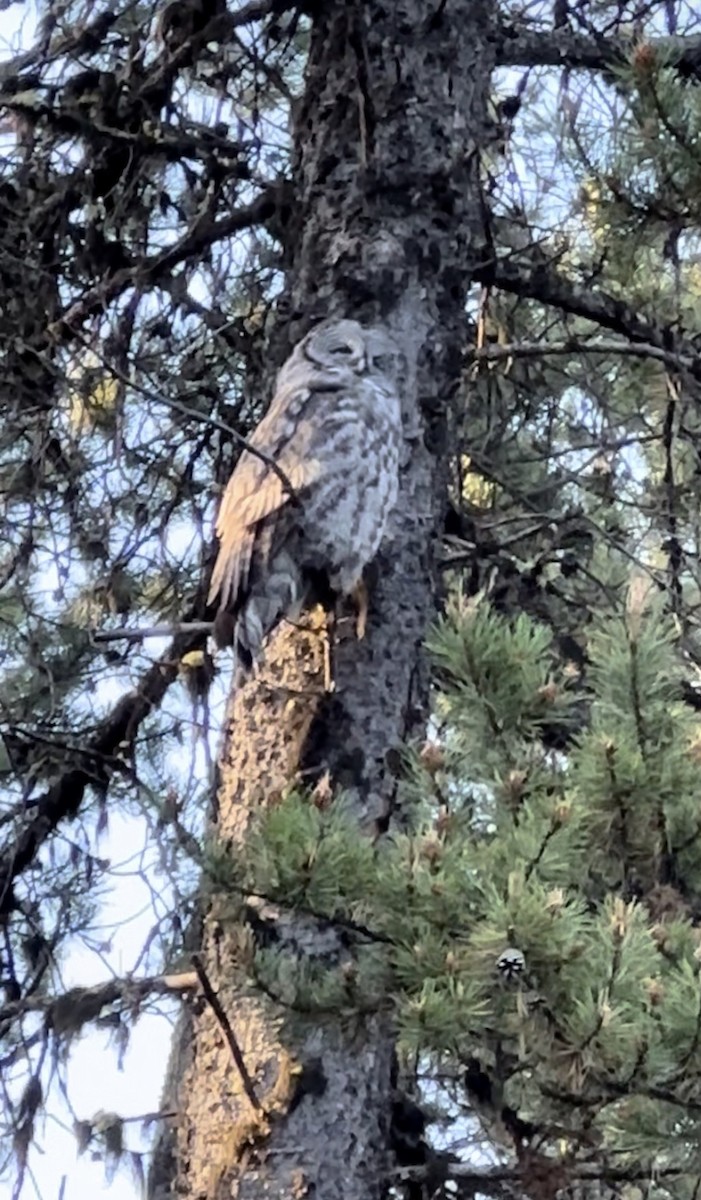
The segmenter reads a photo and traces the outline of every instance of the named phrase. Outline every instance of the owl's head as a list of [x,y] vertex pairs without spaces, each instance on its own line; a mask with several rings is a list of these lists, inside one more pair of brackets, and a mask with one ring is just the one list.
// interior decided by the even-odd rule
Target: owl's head
[[343,319],[326,321],[312,329],[298,346],[306,359],[326,373],[330,371],[341,375],[349,373],[360,374],[365,373],[388,374],[398,349],[388,336],[380,329],[364,327],[354,320]]

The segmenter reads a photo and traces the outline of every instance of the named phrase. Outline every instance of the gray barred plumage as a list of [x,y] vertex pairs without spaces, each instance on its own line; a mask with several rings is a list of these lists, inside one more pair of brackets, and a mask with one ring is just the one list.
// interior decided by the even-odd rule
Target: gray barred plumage
[[397,497],[401,439],[401,407],[396,385],[398,349],[385,333],[346,319],[319,324],[297,345],[279,373],[271,406],[248,442],[269,460],[244,450],[225,489],[216,525],[220,544],[210,586],[209,603],[220,602],[214,634],[220,644],[234,644],[240,665],[246,667],[259,658],[264,639],[283,618],[295,619],[304,604],[312,577],[321,575],[334,590],[349,595],[361,581],[363,569],[376,555]]

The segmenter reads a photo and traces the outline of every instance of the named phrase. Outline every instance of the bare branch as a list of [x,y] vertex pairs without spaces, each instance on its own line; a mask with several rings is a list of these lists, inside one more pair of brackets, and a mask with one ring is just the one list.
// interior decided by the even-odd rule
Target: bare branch
[[[297,507],[301,506],[301,502],[290,480],[274,457],[257,447],[232,426],[208,413],[202,413],[179,400],[140,384],[121,371],[103,357],[96,355],[107,373],[148,400],[171,408],[181,413],[194,422],[219,430],[235,441],[241,448],[260,460],[278,477],[285,493],[289,495],[293,505]],[[198,632],[205,631],[199,628]]]
[[75,987],[56,997],[37,995],[6,1004],[0,1008],[0,1024],[10,1023],[30,1013],[42,1013],[46,1023],[55,1033],[76,1032],[89,1022],[97,1020],[106,1006],[121,1002],[131,1005],[148,997],[182,993],[197,988],[199,978],[194,971],[175,974],[167,974],[139,979],[129,977],[114,979],[92,987]]
[[[477,1191],[492,1191],[495,1185],[504,1184],[524,1185],[528,1180],[529,1160],[524,1164],[477,1167],[472,1163],[449,1162],[442,1158],[439,1163],[426,1166],[398,1168],[396,1178],[402,1182],[429,1180],[435,1183],[441,1180],[455,1180],[471,1186]],[[602,1164],[575,1163],[564,1166],[555,1160],[542,1160],[549,1162],[554,1171],[566,1173],[569,1183],[601,1181],[609,1184],[650,1180],[652,1168],[647,1164],[625,1167],[615,1167]],[[672,1166],[653,1170],[655,1177],[675,1179],[693,1175],[688,1168]]]
[[142,629],[130,630],[126,629],[97,631],[91,636],[95,643],[105,643],[115,641],[126,641],[130,643],[140,642],[149,638],[173,637],[179,634],[198,634],[209,633],[213,627],[213,623],[206,621],[196,621],[177,624],[163,624]]
[[533,299],[581,317],[627,338],[636,345],[657,351],[663,362],[670,356],[674,367],[685,370],[693,377],[701,380],[701,360],[694,342],[675,333],[670,328],[652,321],[622,301],[602,291],[584,287],[560,275],[547,264],[538,262],[520,264],[498,259],[476,272],[477,279],[483,276],[484,280],[507,292]]
[[88,290],[81,299],[72,304],[48,329],[50,335],[60,342],[70,339],[87,319],[101,312],[131,286],[155,286],[164,280],[173,268],[187,259],[200,253],[217,242],[253,226],[263,224],[273,216],[281,197],[281,185],[274,185],[263,192],[249,204],[239,208],[217,221],[201,222],[191,229],[174,245],[144,261],[121,268],[98,285]]
[[[500,30],[497,57],[499,66],[547,66],[600,70],[629,63],[636,42],[629,37],[599,37],[562,30],[546,33],[541,30],[531,30],[504,24]],[[688,37],[668,37],[650,39],[647,43],[661,63],[675,67],[687,76],[701,74],[701,36]]]
[[[86,790],[96,784],[104,789],[110,780],[109,763],[114,763],[132,746],[142,722],[162,701],[169,687],[178,678],[178,665],[183,655],[196,646],[201,635],[184,634],[177,636],[167,654],[152,665],[145,673],[138,687],[120,700],[81,753],[85,764],[67,769],[41,796],[26,801],[27,824],[0,854],[0,916],[13,911],[17,903],[14,893],[14,882],[34,861],[40,849],[55,832],[63,820],[75,816],[81,806]],[[192,605],[191,614],[196,617],[204,606],[204,593]]]
[[537,341],[485,346],[470,353],[475,361],[493,361],[532,357],[580,355],[587,354],[616,355],[653,358],[677,370],[693,370],[695,360],[688,356],[675,354],[648,343],[598,339],[594,341],[573,338],[555,342]]
[[[67,57],[77,57],[89,48],[100,44],[109,30],[122,14],[115,8],[111,8],[99,14],[93,22],[73,29],[66,36],[56,39],[50,47],[37,46],[0,64],[0,87],[9,79],[13,79],[22,71],[30,67],[47,65]],[[271,14],[273,7],[271,0],[252,0],[234,13],[227,14],[225,24],[228,32],[243,26],[265,18]],[[275,6],[280,12],[280,5]]]
[[206,999],[212,1009],[223,1032],[240,1076],[245,1093],[253,1109],[260,1112],[262,1108],[261,1104],[256,1094],[241,1051],[229,1020],[210,982],[199,954],[192,954],[192,961]]
[[0,86],[7,80],[15,77],[25,68],[40,65],[47,65],[64,57],[82,53],[96,38],[98,45],[121,14],[116,11],[109,10],[99,14],[94,21],[76,30],[72,30],[67,36],[57,39],[51,49],[40,46],[34,48],[0,64]]
[[272,456],[254,445],[230,425],[209,414],[201,413],[185,404],[162,393],[157,393],[134,383],[113,368],[108,367],[116,377],[120,378],[146,398],[181,412],[192,420],[216,429],[230,437],[245,450],[266,464],[281,482],[284,492],[288,494],[293,505],[300,507],[301,502],[287,475]]

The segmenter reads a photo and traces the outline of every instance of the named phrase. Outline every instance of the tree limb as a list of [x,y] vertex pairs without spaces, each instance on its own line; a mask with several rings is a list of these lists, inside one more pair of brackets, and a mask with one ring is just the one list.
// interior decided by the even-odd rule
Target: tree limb
[[77,986],[56,997],[37,995],[0,1006],[0,1025],[11,1022],[31,1013],[42,1013],[47,1026],[57,1033],[77,1032],[86,1024],[99,1018],[105,1007],[121,1001],[131,1005],[136,1001],[159,995],[180,995],[184,992],[194,990],[198,985],[198,977],[195,971],[190,971],[135,979],[128,977],[109,980],[105,983],[89,987]]
[[165,278],[173,268],[192,256],[196,255],[219,241],[250,227],[263,224],[274,215],[281,197],[281,186],[275,184],[265,190],[249,204],[239,208],[217,221],[199,222],[172,246],[141,262],[122,268],[96,286],[90,289],[49,326],[49,333],[59,341],[67,341],[88,318],[104,311],[105,307],[132,286],[155,286]]
[[206,999],[213,1011],[225,1037],[241,1079],[244,1091],[253,1109],[257,1112],[261,1111],[262,1106],[257,1096],[241,1050],[228,1017],[221,1004],[206,972],[200,955],[192,954],[192,961],[199,981]]
[[[497,60],[499,66],[544,66],[600,70],[629,63],[636,43],[631,37],[601,37],[564,30],[545,32],[541,29],[524,30],[523,26],[502,25],[499,32]],[[645,42],[653,50],[659,62],[674,67],[686,76],[701,75],[701,36],[687,37],[663,37]]]
[[139,642],[151,638],[173,637],[177,634],[207,634],[211,632],[213,627],[213,622],[207,621],[194,621],[177,624],[164,624],[137,629],[99,630],[92,635],[92,640],[96,643],[105,643],[114,641]]
[[[110,779],[109,762],[130,749],[143,721],[160,704],[168,689],[178,676],[178,664],[185,653],[202,642],[202,633],[177,636],[167,654],[146,671],[137,689],[122,697],[84,749],[85,765],[67,770],[40,796],[31,803],[31,816],[22,830],[0,855],[0,918],[17,908],[18,902],[14,892],[14,883],[34,861],[41,848],[56,831],[62,821],[77,814],[88,787],[97,784],[104,788]],[[197,618],[204,602],[203,596],[192,608],[185,620]]]
[[[447,1162],[441,1159],[440,1174],[443,1180],[454,1180],[473,1185],[477,1192],[490,1191],[494,1184],[522,1184],[528,1180],[530,1164],[533,1160],[526,1156],[524,1163],[479,1167],[470,1162]],[[609,1184],[649,1180],[653,1171],[651,1164],[646,1164],[618,1167],[586,1163],[574,1163],[562,1164],[554,1160],[542,1160],[545,1166],[552,1166],[553,1172],[564,1172],[570,1182],[602,1182]],[[437,1174],[435,1165],[399,1168],[395,1174],[398,1179],[405,1182],[427,1180],[437,1183]],[[654,1177],[674,1179],[693,1176],[694,1172],[683,1166],[654,1168]]]
[[[30,67],[44,66],[66,57],[76,57],[101,44],[109,30],[121,14],[115,9],[111,8],[96,17],[90,24],[74,26],[67,35],[54,40],[53,45],[45,47],[37,46],[0,64],[0,87],[7,80],[17,77],[20,72]],[[236,12],[227,14],[226,25],[230,31],[269,16],[275,7],[270,0],[251,0]]]
[[475,271],[475,277],[482,282],[490,283],[504,291],[534,300],[586,319],[625,337],[634,343],[662,353],[659,357],[671,355],[677,367],[683,366],[693,378],[701,380],[701,360],[694,342],[647,318],[621,300],[604,292],[585,287],[560,275],[547,263],[530,262],[519,265],[507,260],[498,259]]
[[471,357],[476,361],[496,361],[508,359],[591,354],[632,356],[653,358],[676,370],[694,370],[694,359],[663,350],[656,346],[643,342],[626,342],[619,340],[603,340],[590,341],[580,338],[569,338],[558,342],[537,341],[490,345],[471,351]]

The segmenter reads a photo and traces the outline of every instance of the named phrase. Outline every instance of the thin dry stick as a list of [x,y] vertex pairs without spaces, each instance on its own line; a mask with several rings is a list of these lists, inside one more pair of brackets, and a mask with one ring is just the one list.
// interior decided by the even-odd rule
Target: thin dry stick
[[[289,478],[273,457],[253,444],[230,425],[209,414],[201,413],[182,402],[138,383],[102,357],[101,365],[114,378],[146,399],[169,407],[195,421],[225,433],[246,451],[267,465],[279,479],[285,492],[289,495],[292,504],[301,508],[301,502]],[[89,343],[82,341],[86,348]]]
[[130,642],[136,642],[155,637],[173,637],[180,634],[191,634],[210,633],[214,623],[205,621],[195,621],[176,624],[164,624],[132,630],[127,629],[100,631],[95,631],[92,635],[92,640],[97,643],[101,643],[122,640]]
[[206,999],[212,1009],[228,1043],[233,1058],[240,1075],[244,1090],[251,1105],[258,1112],[262,1111],[262,1106],[257,1097],[241,1051],[230,1023],[209,980],[199,955],[195,953],[190,957],[201,984]]
[[568,339],[563,341],[549,343],[540,341],[515,343],[499,345],[478,346],[470,352],[473,359],[492,361],[513,358],[525,358],[549,355],[564,355],[589,353],[653,358],[677,369],[691,370],[695,362],[689,355],[668,351],[647,342],[625,342],[615,339],[593,341]]
[[293,505],[301,508],[301,502],[290,480],[274,458],[254,445],[230,425],[209,414],[201,413],[181,401],[138,383],[94,350],[85,338],[77,338],[86,349],[90,349],[100,361],[100,364],[111,377],[142,396],[147,400],[164,405],[181,413],[190,419],[225,433],[246,451],[256,457],[270,468],[280,480]]

